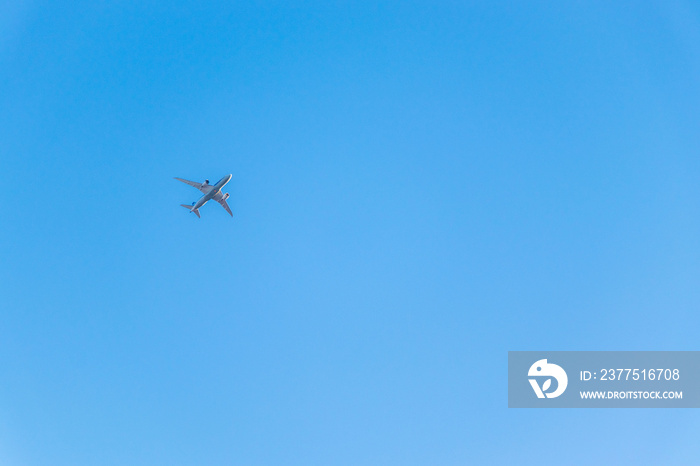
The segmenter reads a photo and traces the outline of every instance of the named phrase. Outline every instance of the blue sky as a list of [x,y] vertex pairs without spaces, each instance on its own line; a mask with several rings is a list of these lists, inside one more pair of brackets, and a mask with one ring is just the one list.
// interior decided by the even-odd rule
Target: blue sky
[[[695,464],[700,453],[697,416],[693,410],[516,410],[507,408],[507,351],[516,350],[697,350],[700,319],[700,165],[699,150],[700,7],[690,2],[439,2],[270,2],[74,2],[69,5],[36,1],[22,4],[0,3],[0,176],[4,196],[0,256],[0,463],[10,465],[272,465],[396,465],[539,464],[557,457],[563,463]],[[198,192],[171,177],[217,180],[229,172],[233,220],[216,204],[203,207],[201,221],[178,206],[196,200]]]

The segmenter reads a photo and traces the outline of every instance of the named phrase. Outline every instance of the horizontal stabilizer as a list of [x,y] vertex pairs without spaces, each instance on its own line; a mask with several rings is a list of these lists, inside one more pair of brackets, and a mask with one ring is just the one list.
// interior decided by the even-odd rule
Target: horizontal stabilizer
[[193,210],[191,205],[189,205],[181,204],[181,206],[186,208],[197,215],[198,218],[201,218],[201,216],[197,208]]

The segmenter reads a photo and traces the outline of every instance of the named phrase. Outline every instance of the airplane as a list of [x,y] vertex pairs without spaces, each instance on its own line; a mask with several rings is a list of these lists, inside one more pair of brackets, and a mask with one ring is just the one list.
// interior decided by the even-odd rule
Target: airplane
[[200,190],[204,194],[198,201],[194,202],[190,205],[181,204],[181,206],[187,208],[191,212],[196,214],[198,218],[201,218],[199,211],[200,208],[212,199],[220,203],[225,210],[233,217],[232,213],[226,201],[229,197],[229,193],[223,194],[221,190],[230,180],[232,177],[232,173],[224,177],[215,184],[210,186],[209,180],[205,180],[204,183],[199,183],[175,177],[175,179],[187,184]]

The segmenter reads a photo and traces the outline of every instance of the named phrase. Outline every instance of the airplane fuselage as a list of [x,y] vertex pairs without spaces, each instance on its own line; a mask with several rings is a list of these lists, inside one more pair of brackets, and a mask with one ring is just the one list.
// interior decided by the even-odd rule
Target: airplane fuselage
[[221,193],[221,189],[229,182],[232,176],[230,173],[221,179],[214,185],[210,185],[211,189],[202,196],[195,204],[192,208],[192,210],[198,209],[204,205],[210,200],[214,198]]

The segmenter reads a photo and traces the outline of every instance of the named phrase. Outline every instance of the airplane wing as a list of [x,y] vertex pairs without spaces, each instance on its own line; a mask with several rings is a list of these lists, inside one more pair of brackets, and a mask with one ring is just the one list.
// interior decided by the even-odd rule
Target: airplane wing
[[211,186],[187,180],[181,178],[175,177],[174,179],[178,180],[195,188],[205,193],[211,190]]
[[224,198],[220,198],[222,199],[217,200],[228,213],[232,216],[233,216],[231,211],[225,199]]

